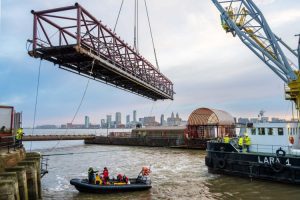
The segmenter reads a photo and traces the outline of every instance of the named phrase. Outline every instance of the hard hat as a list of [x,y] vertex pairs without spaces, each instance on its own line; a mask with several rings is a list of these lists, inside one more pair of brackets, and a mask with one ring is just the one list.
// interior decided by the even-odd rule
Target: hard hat
[[246,136],[248,136],[248,133],[243,134]]

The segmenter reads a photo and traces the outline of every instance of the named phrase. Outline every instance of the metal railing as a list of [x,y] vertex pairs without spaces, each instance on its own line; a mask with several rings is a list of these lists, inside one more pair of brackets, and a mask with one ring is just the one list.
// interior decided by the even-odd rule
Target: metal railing
[[45,158],[43,155],[41,158],[41,167],[40,165],[41,171],[41,178],[44,178],[42,177],[48,173],[48,162],[49,158]]
[[[291,144],[290,146],[286,145],[276,145],[258,144],[251,144],[250,147],[250,152],[253,153],[262,153],[277,154],[278,150],[280,151],[284,151],[287,154],[295,156],[300,156],[300,147],[299,149],[294,147]],[[233,146],[237,149],[239,149],[238,140],[238,138],[231,138],[230,143]],[[217,143],[224,142],[221,137],[220,139],[215,139],[208,141],[212,143]],[[243,145],[243,150],[246,149],[245,145]]]
[[11,150],[15,150],[14,151],[19,148],[23,147],[22,142],[18,142],[15,140],[15,136],[0,136],[0,149],[7,149],[7,153],[10,153]]

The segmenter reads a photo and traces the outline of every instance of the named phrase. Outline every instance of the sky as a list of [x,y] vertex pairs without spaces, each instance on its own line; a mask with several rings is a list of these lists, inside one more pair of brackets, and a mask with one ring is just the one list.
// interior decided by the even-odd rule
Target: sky
[[[132,121],[132,111],[137,110],[137,117],[156,116],[157,122],[162,113],[167,117],[173,112],[178,113],[183,119],[187,119],[190,113],[197,108],[202,107],[225,110],[235,117],[256,117],[261,109],[265,110],[268,117],[291,118],[292,110],[291,102],[284,100],[284,83],[236,37],[224,31],[220,25],[220,17],[218,11],[210,0],[201,1],[197,0],[149,0],[147,1],[160,71],[174,83],[175,96],[173,101],[169,100],[154,102],[150,100],[95,81],[90,81],[85,98],[73,123],[83,123],[85,114],[89,116],[92,123],[98,123],[109,114],[114,116],[116,112],[122,112],[122,121],[125,122],[126,115],[130,113]],[[27,54],[26,41],[32,37],[33,17],[30,10],[42,10],[64,6],[73,5],[76,1],[66,0],[0,0],[0,105],[7,105],[14,106],[15,110],[23,112],[23,126],[30,127],[33,123],[38,74],[39,60],[31,57]],[[47,61],[42,61],[35,125],[48,124],[60,125],[71,121],[83,95],[88,79],[60,69]],[[294,35],[300,33],[300,1],[290,0],[254,0],[264,14],[272,30],[286,42],[293,50],[297,48],[298,39]],[[78,0],[78,2],[98,19],[111,28],[114,26],[121,0]],[[133,45],[134,0],[125,0],[116,31],[118,35],[128,43]],[[140,1],[139,14],[139,48],[142,55],[154,64],[155,62],[143,1]]]

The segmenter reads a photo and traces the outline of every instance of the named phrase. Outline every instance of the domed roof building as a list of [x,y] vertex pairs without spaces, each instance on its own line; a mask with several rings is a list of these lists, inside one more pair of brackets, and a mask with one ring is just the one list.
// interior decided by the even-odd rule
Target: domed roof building
[[220,110],[207,108],[198,108],[191,113],[188,119],[186,132],[185,133],[186,138],[192,138],[209,139],[217,137],[222,137],[226,134],[228,134],[232,137],[235,133],[235,121],[234,119],[228,112]]

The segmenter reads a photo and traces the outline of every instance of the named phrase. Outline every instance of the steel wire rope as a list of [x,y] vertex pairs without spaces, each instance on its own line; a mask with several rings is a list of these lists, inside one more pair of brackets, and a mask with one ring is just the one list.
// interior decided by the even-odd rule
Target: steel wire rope
[[[42,59],[40,59],[38,74],[37,84],[36,91],[35,101],[34,112],[33,123],[32,127],[32,131],[31,135],[35,134],[34,133],[35,128],[36,116],[37,109],[38,99],[39,92],[40,78],[41,67]],[[32,146],[32,142],[31,140],[30,147],[30,151],[31,153]]]
[[150,20],[148,9],[147,5],[146,0],[144,0],[144,2],[146,10],[147,17],[149,29],[150,31],[151,39],[154,53],[156,64],[157,69],[159,70],[159,68],[157,56],[154,42],[152,31]]
[[[122,0],[117,16],[114,27],[113,31],[115,34],[115,31],[117,27],[120,15],[123,7],[124,1],[125,0]],[[116,65],[116,62],[115,53],[116,55],[115,51],[114,46],[115,48],[115,40],[112,38],[110,42],[114,43],[113,44],[113,48],[112,46],[113,50],[114,56],[115,57],[111,58],[114,65]],[[99,55],[99,51],[100,51],[98,48],[98,53]]]
[[166,114],[166,113],[173,104],[173,101],[171,101],[168,105],[163,113]]
[[[37,86],[36,90],[36,94],[34,110],[34,116],[33,120],[32,133],[31,132],[32,136],[34,134],[36,118],[37,109],[38,99],[39,90],[40,80],[40,75],[41,69],[42,57],[40,60],[38,74]],[[28,43],[28,42],[27,40],[26,46],[28,51],[29,51],[29,47],[30,49],[31,44],[27,45]],[[39,29],[37,29],[37,33],[39,38],[41,38],[39,31]],[[30,153],[32,149],[32,140],[30,143]],[[54,34],[50,36],[49,39],[50,39],[56,34]]]
[[138,8],[139,10],[138,5],[138,0],[135,0],[134,7],[134,50],[135,48],[136,52],[139,52],[138,43],[138,28],[139,30],[138,23]]
[[115,33],[116,28],[118,23],[121,12],[124,2],[124,0],[122,0],[118,13],[114,27],[113,32]]
[[149,113],[149,118],[152,114],[152,112],[156,102],[154,100],[153,102]]
[[[79,104],[73,117],[71,121],[71,125],[73,123],[81,107],[87,91],[91,78],[92,73],[93,71],[95,59],[93,59],[90,73],[90,77],[89,77],[87,82],[82,96]],[[60,138],[56,144],[55,144],[53,148],[50,149],[50,152],[52,152],[59,144],[62,139],[62,137],[60,137]],[[65,136],[69,129],[68,125],[66,129],[66,130],[64,134]]]

